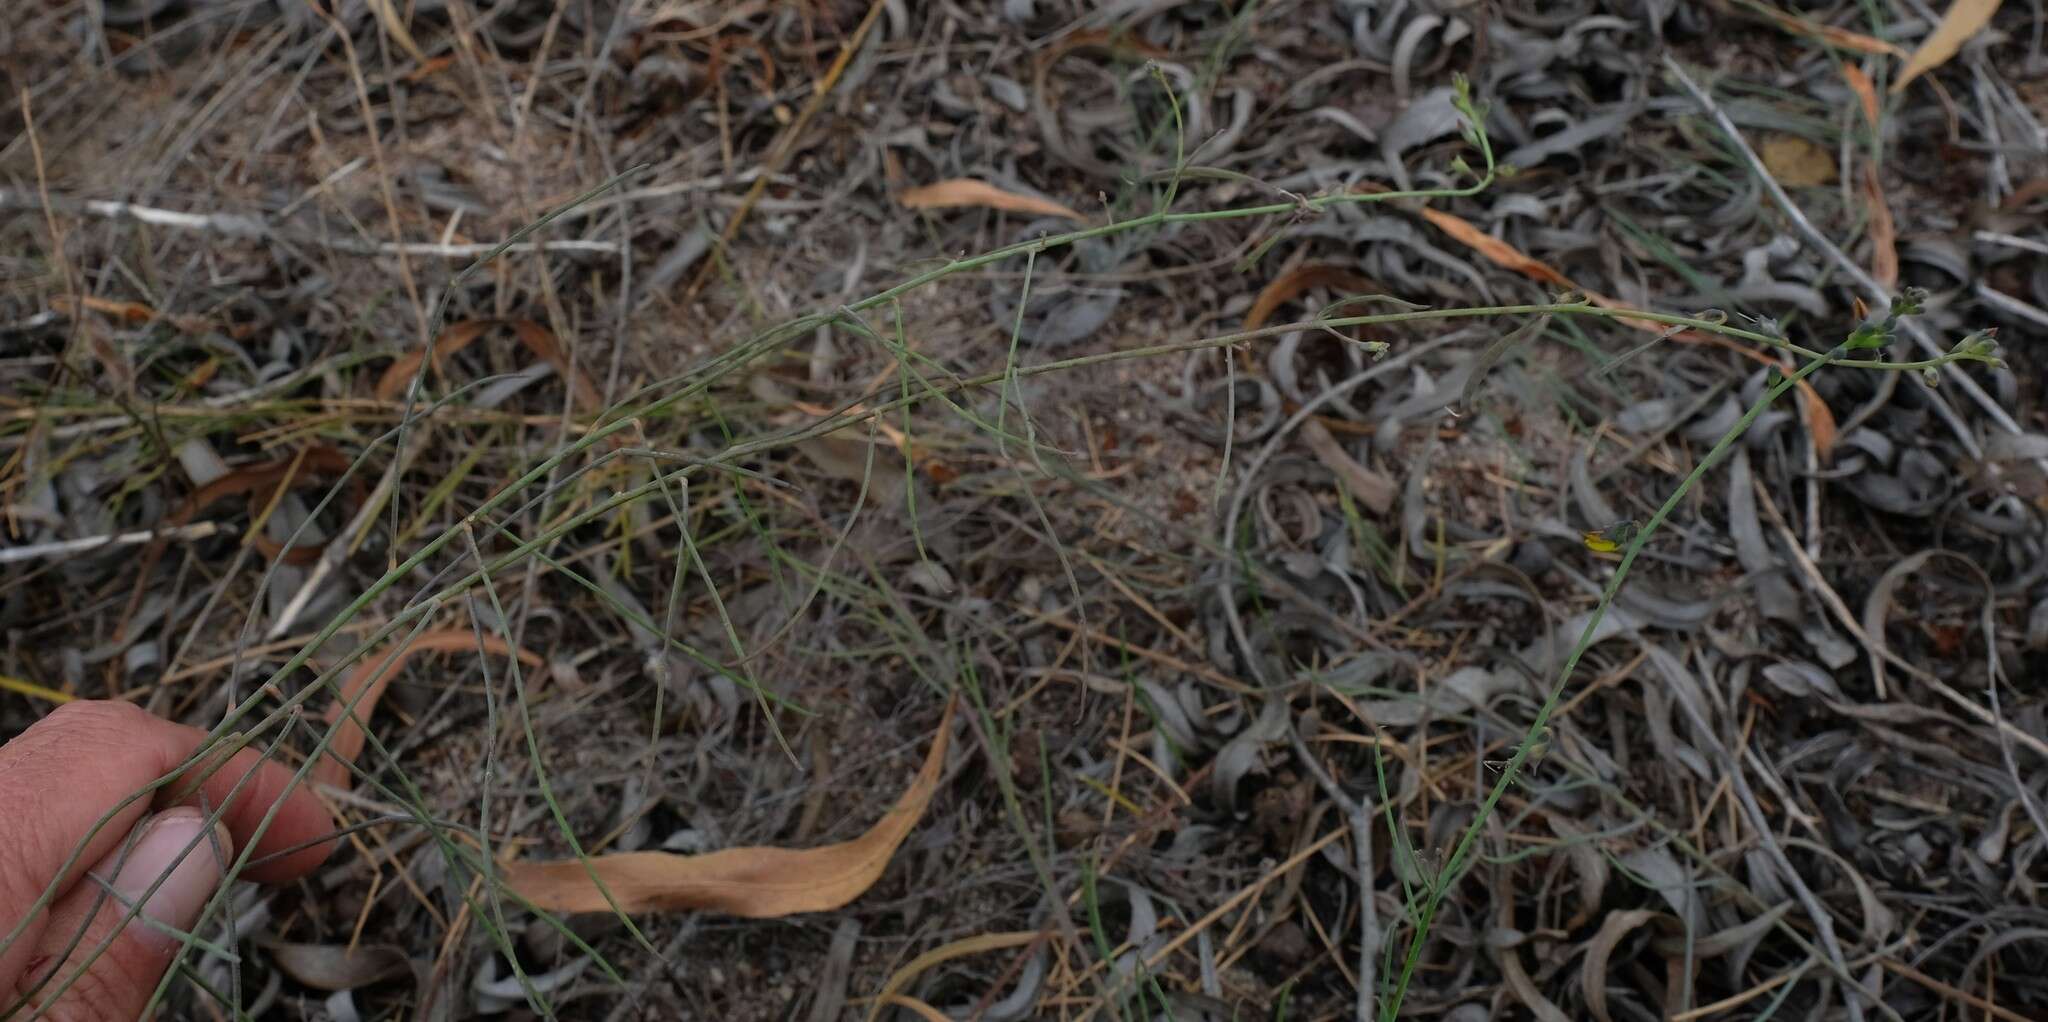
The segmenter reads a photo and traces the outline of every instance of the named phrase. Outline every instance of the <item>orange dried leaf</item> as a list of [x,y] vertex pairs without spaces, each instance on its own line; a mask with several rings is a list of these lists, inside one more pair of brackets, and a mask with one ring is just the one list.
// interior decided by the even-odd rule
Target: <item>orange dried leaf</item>
[[1824,25],[1787,12],[1766,7],[1759,4],[1753,8],[1790,33],[1820,40],[1837,48],[1874,55],[1903,56],[1903,51],[1893,44],[1868,35],[1832,26]]
[[1822,463],[1829,462],[1838,436],[1838,428],[1831,409],[1806,380],[1800,380],[1797,392],[1805,417],[1808,432],[1813,443],[1816,455]]
[[1546,263],[1523,254],[1508,243],[1490,235],[1474,225],[1453,214],[1425,206],[1420,212],[1423,217],[1444,232],[1499,265],[1533,279],[1566,289],[1575,289],[1575,285],[1560,272]]
[[502,873],[510,891],[542,910],[565,913],[611,912],[605,893],[625,912],[697,910],[749,918],[769,918],[838,909],[861,895],[881,876],[894,853],[921,818],[937,788],[943,770],[956,701],[949,701],[921,771],[888,814],[864,834],[848,842],[802,850],[771,847],[730,848],[696,857],[660,852],[634,852],[555,862],[514,862]]
[[1895,94],[1900,92],[1915,78],[1941,65],[1953,57],[1964,43],[1987,25],[2000,6],[2001,0],[1955,0],[1935,28],[1911,55],[1889,90]]
[[359,721],[367,721],[396,671],[414,655],[423,652],[455,652],[478,649],[497,655],[514,655],[529,665],[538,666],[542,661],[538,655],[513,647],[497,637],[486,634],[480,637],[467,629],[454,628],[421,633],[395,653],[383,649],[366,656],[349,675],[323,717],[335,734],[328,744],[327,755],[314,769],[315,779],[336,787],[349,786],[348,764],[352,763],[365,744],[366,735]]
[[1844,64],[1842,68],[1843,77],[1849,86],[1858,96],[1867,122],[1875,131],[1880,121],[1880,111],[1872,80],[1858,67],[1852,64]]
[[421,82],[454,65],[456,57],[452,53],[430,58],[405,75],[407,81],[414,83]]
[[1272,280],[1261,290],[1244,319],[1243,329],[1249,331],[1258,329],[1285,303],[1319,286],[1362,292],[1371,290],[1374,286],[1370,280],[1345,267],[1329,264],[1307,264],[1284,273]]
[[965,207],[983,207],[1018,213],[1064,217],[1077,222],[1085,219],[1081,214],[1062,204],[1039,197],[1008,192],[982,181],[965,178],[956,178],[910,189],[898,195],[898,202],[908,209],[923,209]]
[[1888,292],[1897,287],[1900,268],[1896,245],[1896,228],[1875,167],[1867,164],[1864,168],[1863,188],[1870,210],[1870,235],[1872,243],[1871,274]]
[[[135,324],[148,322],[156,317],[156,313],[151,307],[138,302],[107,299],[88,295],[78,301],[84,308],[112,316],[126,323]],[[69,314],[71,307],[70,298],[60,297],[53,300],[53,305],[58,311]]]

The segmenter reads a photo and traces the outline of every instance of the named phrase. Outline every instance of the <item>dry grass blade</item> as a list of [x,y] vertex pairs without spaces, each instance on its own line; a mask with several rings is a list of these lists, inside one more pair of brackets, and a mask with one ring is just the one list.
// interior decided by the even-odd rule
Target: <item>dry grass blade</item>
[[1966,41],[1987,25],[2000,6],[2001,0],[1955,0],[1934,30],[1909,57],[1890,90],[1894,94],[1901,92],[1911,81],[1951,59]]
[[74,701],[78,698],[67,693],[39,685],[33,682],[6,674],[0,674],[0,691],[8,691],[30,699],[39,699],[58,705]]
[[404,20],[391,0],[369,0],[369,5],[374,11],[380,23],[390,37],[402,48],[417,61],[425,63],[428,59],[409,31]]
[[731,848],[695,857],[654,851],[598,856],[587,861],[523,862],[510,864],[503,873],[507,889],[540,909],[564,913],[611,912],[613,901],[622,912],[698,910],[749,918],[771,918],[837,909],[860,896],[880,877],[898,847],[921,818],[937,788],[945,762],[957,700],[949,700],[922,769],[888,814],[860,837],[839,844],[799,850],[770,847]]
[[[423,632],[394,653],[378,652],[360,662],[345,682],[325,714],[325,722],[335,729],[325,757],[313,772],[316,779],[336,787],[347,787],[349,779],[348,767],[360,753],[367,738],[360,722],[367,721],[398,669],[413,656],[422,652],[456,652],[480,648],[493,655],[514,655],[515,649],[493,635],[480,636],[465,627]],[[543,662],[538,655],[518,649],[515,654],[526,664],[537,666]]]
[[1077,222],[1085,220],[1081,214],[1064,205],[1045,198],[1006,191],[979,180],[964,178],[954,178],[907,190],[898,196],[898,202],[907,209],[982,207],[1024,214],[1062,217]]

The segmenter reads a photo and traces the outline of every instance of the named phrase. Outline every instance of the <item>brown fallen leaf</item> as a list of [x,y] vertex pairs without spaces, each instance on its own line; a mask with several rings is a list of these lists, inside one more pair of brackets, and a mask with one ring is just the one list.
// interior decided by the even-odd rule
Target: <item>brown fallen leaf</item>
[[[597,414],[604,404],[588,378],[571,365],[554,333],[535,321],[526,319],[477,319],[463,321],[447,326],[435,343],[435,369],[439,372],[445,359],[464,349],[493,328],[502,325],[511,327],[519,342],[540,358],[554,366],[558,374],[568,382],[576,405],[585,414]],[[392,401],[404,394],[425,357],[423,349],[402,354],[387,368],[377,384],[375,395],[379,401]]]
[[[305,487],[320,478],[336,478],[347,470],[352,460],[340,450],[318,443],[291,456],[265,463],[241,466],[198,489],[174,512],[164,519],[160,528],[168,532],[188,524],[213,505],[234,496],[247,495],[252,525],[273,501],[280,487]],[[121,635],[141,605],[156,566],[168,546],[169,539],[161,535],[142,550],[139,570],[117,633]],[[326,543],[286,548],[254,528],[244,539],[267,559],[293,565],[308,565],[319,559],[326,549]],[[358,505],[363,498],[363,489],[359,484],[351,495]]]
[[88,295],[79,297],[75,307],[71,298],[63,296],[54,297],[51,302],[52,310],[64,316],[75,317],[77,307],[107,315],[131,326],[160,320],[186,333],[207,333],[212,327],[205,317],[162,314],[150,306],[139,302],[109,299]]
[[1806,18],[1759,3],[1744,3],[1745,7],[1772,21],[1790,33],[1820,40],[1837,48],[1874,55],[1904,56],[1904,51],[1893,44],[1868,35],[1814,22]]
[[1340,480],[1351,495],[1375,515],[1383,514],[1390,509],[1398,488],[1393,480],[1360,464],[1349,455],[1325,426],[1311,416],[1304,421],[1297,430],[1318,460]]
[[892,974],[872,1001],[867,1020],[873,1022],[881,1015],[882,1002],[908,988],[915,979],[935,966],[957,958],[1032,944],[1044,939],[1046,935],[1037,931],[1016,931],[977,935],[954,941],[919,956]]
[[1419,212],[1429,222],[1498,265],[1539,281],[1567,290],[1582,290],[1560,272],[1542,261],[1526,255],[1508,243],[1487,233],[1474,225],[1453,214],[1429,207],[1423,207]]
[[[1419,212],[1430,223],[1498,265],[1559,288],[1584,294],[1593,305],[1617,311],[1633,311],[1626,303],[1577,286],[1555,268],[1526,254],[1453,214],[1424,206]],[[1832,412],[1807,379],[1795,385],[1818,456],[1824,462],[1830,459],[1837,433]],[[1768,366],[1780,364],[1772,354],[1739,344],[1725,337],[1693,329],[1670,333],[1667,324],[1624,316],[1617,321],[1640,330],[1667,335],[1670,339],[1685,343],[1714,345],[1733,351]]]
[[1890,88],[1890,92],[1898,94],[1914,79],[1951,59],[1966,41],[1987,25],[2000,6],[2001,0],[1955,0],[1935,28],[1911,55]]
[[914,498],[907,483],[904,459],[899,452],[873,446],[865,440],[849,436],[826,435],[799,441],[794,448],[829,476],[859,485],[864,484],[870,497],[898,507]]
[[1898,281],[1900,268],[1896,245],[1896,227],[1874,165],[1866,165],[1863,169],[1863,191],[1869,206],[1872,249],[1871,264],[1872,276],[1888,291],[1895,290]]
[[1300,266],[1275,278],[1262,288],[1244,319],[1242,330],[1249,331],[1258,329],[1285,303],[1317,287],[1365,293],[1374,289],[1374,283],[1351,269],[1333,264],[1312,263]]
[[968,207],[984,207],[1024,214],[1056,216],[1079,222],[1085,219],[1082,215],[1066,206],[1048,199],[1005,191],[982,181],[964,178],[956,178],[910,189],[898,195],[898,202],[908,209],[922,209]]
[[852,902],[880,878],[893,854],[924,814],[942,775],[957,698],[948,702],[922,769],[888,814],[861,836],[846,842],[814,848],[740,847],[694,856],[660,852],[633,852],[554,862],[513,862],[502,872],[508,890],[542,910],[564,913],[612,912],[606,890],[622,912],[697,910],[748,918],[774,918],[801,913],[831,911]]
[[1587,1011],[1600,1022],[1612,1022],[1606,1002],[1608,964],[1614,950],[1627,933],[1658,918],[1660,913],[1649,910],[1617,911],[1607,916],[1598,932],[1588,943],[1581,970],[1581,980]]
[[480,637],[469,629],[452,628],[421,633],[395,653],[383,649],[367,654],[345,680],[324,715],[325,722],[335,729],[326,754],[312,772],[315,779],[331,786],[345,788],[351,783],[348,767],[361,752],[367,737],[359,721],[368,721],[395,673],[414,655],[423,652],[459,652],[481,648],[486,652],[500,656],[516,653],[520,660],[534,667],[543,663],[539,656],[521,649],[516,650],[503,640],[485,633]]
[[271,959],[282,971],[301,984],[323,991],[343,991],[370,985],[412,971],[412,964],[402,948],[389,944],[360,945],[353,947],[335,944],[316,944],[268,941],[262,944]]
[[1833,183],[1836,175],[1835,161],[1827,151],[1804,137],[1783,133],[1775,133],[1766,138],[1759,149],[1759,156],[1766,169],[1779,184],[1788,187],[1813,187]]
[[1842,67],[1842,73],[1846,82],[1859,98],[1866,122],[1874,133],[1878,128],[1880,120],[1880,109],[1874,89],[1874,84],[1867,74],[1855,65],[1845,63]]

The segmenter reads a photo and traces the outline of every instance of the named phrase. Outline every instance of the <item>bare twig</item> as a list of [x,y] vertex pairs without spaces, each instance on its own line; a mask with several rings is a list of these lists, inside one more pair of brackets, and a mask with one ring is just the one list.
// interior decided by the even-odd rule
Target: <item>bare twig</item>
[[[193,213],[150,207],[122,201],[90,200],[51,196],[50,208],[68,214],[130,220],[152,226],[207,232],[233,237],[280,241],[357,255],[417,255],[450,258],[473,258],[498,250],[497,243],[376,242],[347,240],[283,229],[253,215],[226,213]],[[620,242],[580,239],[521,242],[503,248],[507,252],[582,252],[616,256],[623,250]],[[0,189],[0,209],[32,209],[40,206],[35,197],[16,190]]]
[[193,541],[206,538],[220,533],[234,533],[233,525],[211,522],[200,522],[163,530],[142,530],[46,542],[25,546],[0,548],[0,564],[14,563],[61,555],[92,552],[106,547],[140,545],[159,540]]

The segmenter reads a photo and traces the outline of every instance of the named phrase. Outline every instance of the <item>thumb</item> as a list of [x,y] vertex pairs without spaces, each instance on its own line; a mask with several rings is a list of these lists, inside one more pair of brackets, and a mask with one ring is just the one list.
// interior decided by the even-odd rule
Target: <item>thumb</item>
[[141,821],[132,838],[100,860],[87,878],[58,900],[41,935],[39,953],[19,981],[24,993],[34,986],[45,1017],[63,1022],[138,1018],[181,944],[176,934],[190,930],[222,880],[225,864],[232,859],[228,830],[216,823],[210,828],[200,810],[178,806]]

